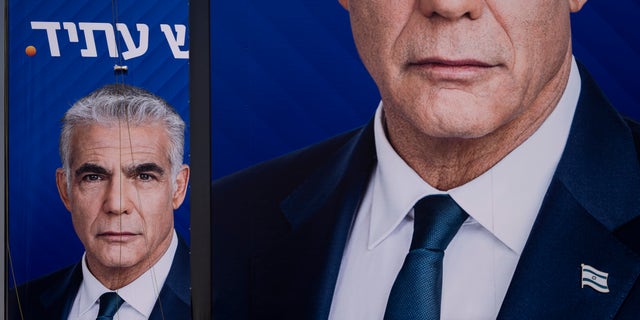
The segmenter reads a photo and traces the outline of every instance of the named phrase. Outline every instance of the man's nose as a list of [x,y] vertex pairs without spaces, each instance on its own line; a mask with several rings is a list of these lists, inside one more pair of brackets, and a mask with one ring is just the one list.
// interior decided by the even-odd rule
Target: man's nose
[[418,0],[419,10],[427,17],[439,16],[447,19],[454,20],[466,17],[474,20],[480,18],[485,6],[485,0]]
[[128,195],[128,191],[133,187],[128,185],[129,184],[127,179],[121,175],[114,175],[108,183],[106,187],[104,200],[103,204],[104,208],[104,212],[111,214],[127,214],[131,213],[132,207],[132,203],[130,198]]

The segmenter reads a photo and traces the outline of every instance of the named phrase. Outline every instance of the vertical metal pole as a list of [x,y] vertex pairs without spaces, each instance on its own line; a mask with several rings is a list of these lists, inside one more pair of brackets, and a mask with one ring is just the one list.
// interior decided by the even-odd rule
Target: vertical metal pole
[[0,42],[2,45],[0,52],[0,69],[2,76],[0,86],[0,97],[2,98],[3,110],[0,116],[0,123],[2,123],[2,128],[3,136],[0,148],[0,180],[2,184],[0,188],[0,203],[2,206],[4,214],[0,222],[0,237],[5,254],[0,255],[0,263],[3,272],[0,278],[0,285],[3,289],[0,293],[0,310],[2,310],[2,314],[6,314],[5,307],[5,299],[7,292],[7,287],[6,283],[7,275],[7,269],[5,261],[7,237],[6,228],[8,217],[8,210],[5,199],[7,182],[6,161],[6,154],[7,132],[6,119],[8,116],[8,110],[7,108],[8,100],[6,96],[7,77],[6,68],[7,60],[5,54],[7,50],[6,33],[7,28],[6,24],[7,6],[5,0],[0,0],[0,4],[3,12],[0,16]]
[[211,169],[210,76],[210,0],[191,0],[189,12],[190,38],[190,92],[191,176],[191,275],[193,320],[211,320],[211,188]]

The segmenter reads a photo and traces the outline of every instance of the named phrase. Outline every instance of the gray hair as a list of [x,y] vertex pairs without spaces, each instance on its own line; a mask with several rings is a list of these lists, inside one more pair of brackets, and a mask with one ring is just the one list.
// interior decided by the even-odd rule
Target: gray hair
[[144,89],[124,84],[111,84],[98,89],[77,101],[71,107],[65,114],[62,120],[62,128],[59,149],[62,164],[69,182],[70,176],[71,154],[71,142],[72,136],[77,127],[92,125],[107,125],[123,121],[130,125],[136,126],[159,123],[164,126],[169,138],[168,156],[171,166],[171,174],[173,178],[179,171],[183,162],[185,123],[171,105],[161,98]]

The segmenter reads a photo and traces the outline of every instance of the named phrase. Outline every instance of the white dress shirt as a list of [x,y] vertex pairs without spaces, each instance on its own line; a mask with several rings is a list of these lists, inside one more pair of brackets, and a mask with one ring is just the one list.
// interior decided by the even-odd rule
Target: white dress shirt
[[[125,301],[114,316],[114,320],[141,320],[148,319],[151,313],[170,270],[178,244],[177,235],[174,230],[172,239],[169,247],[159,261],[138,278],[131,283],[115,291]],[[99,309],[99,297],[104,293],[112,291],[107,288],[94,277],[87,267],[85,259],[86,252],[82,259],[82,266],[83,280],[81,284],[68,317],[69,320],[96,320]]]
[[568,84],[556,108],[533,135],[484,174],[461,186],[446,192],[437,190],[428,184],[399,157],[385,136],[381,118],[382,104],[378,107],[374,121],[375,142],[378,161],[352,227],[342,260],[329,318],[335,320],[382,319],[391,288],[409,250],[413,229],[413,204],[426,195],[447,193],[470,215],[446,249],[443,264],[443,286],[441,306],[441,319],[495,319],[505,296],[516,266],[565,146],[580,92],[580,78],[575,61],[573,61]]

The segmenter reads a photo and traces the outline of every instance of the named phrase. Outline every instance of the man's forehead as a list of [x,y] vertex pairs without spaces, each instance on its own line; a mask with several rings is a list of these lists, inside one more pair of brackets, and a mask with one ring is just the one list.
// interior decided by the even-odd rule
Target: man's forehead
[[70,151],[72,165],[78,166],[86,163],[90,163],[114,166],[134,166],[141,163],[155,163],[162,165],[169,161],[168,155],[169,139],[163,127],[159,125],[148,125],[120,127],[111,125],[103,125],[98,124],[79,127],[75,130],[71,140]]

